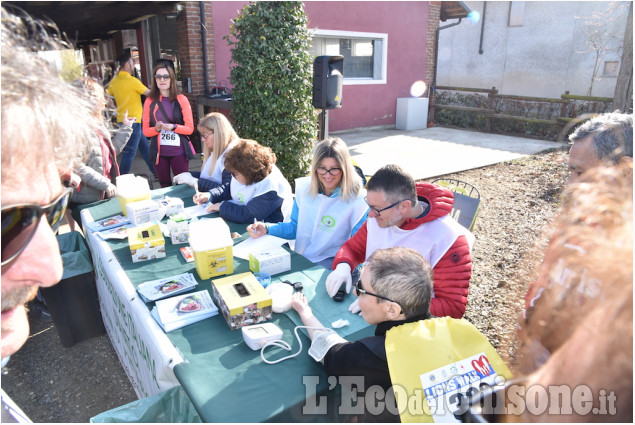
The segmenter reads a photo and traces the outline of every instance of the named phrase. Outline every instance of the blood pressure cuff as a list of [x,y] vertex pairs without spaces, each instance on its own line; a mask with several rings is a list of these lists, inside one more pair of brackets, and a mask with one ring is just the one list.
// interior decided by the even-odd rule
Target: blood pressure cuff
[[317,331],[314,335],[311,346],[308,351],[309,355],[318,362],[322,362],[329,349],[335,345],[347,342],[348,341],[341,337],[333,330]]
[[[481,387],[498,385],[505,379],[511,378],[511,374],[506,365],[486,338],[467,320],[444,317],[418,321],[396,326],[387,331],[385,342],[386,353],[390,376],[397,401],[401,422],[458,422],[455,414],[466,407],[460,401],[467,400],[463,395]],[[412,406],[422,407],[417,409],[409,408]]]

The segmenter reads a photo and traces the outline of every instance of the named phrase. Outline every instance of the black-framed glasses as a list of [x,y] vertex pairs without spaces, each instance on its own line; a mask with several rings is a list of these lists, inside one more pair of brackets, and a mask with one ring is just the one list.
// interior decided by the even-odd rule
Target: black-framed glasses
[[317,173],[321,175],[326,175],[327,173],[333,176],[337,176],[341,174],[342,173],[342,169],[338,167],[336,167],[328,169],[325,167],[319,166],[321,167],[317,167]]
[[155,74],[155,79],[160,80],[168,80],[170,79],[170,75],[168,74],[157,74],[156,76]]
[[385,300],[397,303],[391,299],[377,294],[371,293],[362,288],[362,282],[361,278],[356,282],[355,287],[355,289],[357,293],[358,297],[361,294],[365,294],[369,295]]
[[31,204],[11,205],[1,209],[2,224],[1,231],[2,260],[1,265],[4,266],[16,259],[24,250],[30,242],[37,230],[41,218],[45,213],[48,222],[51,228],[54,232],[57,230],[66,210],[73,188],[66,188],[61,194],[48,205],[42,206]]
[[201,134],[201,138],[206,139],[210,136],[214,135],[214,131],[212,131],[210,132],[205,134]]
[[366,197],[364,199],[371,211],[372,211],[378,216],[380,216],[382,212],[389,209],[394,207],[400,203],[407,200],[408,199],[403,199],[392,204],[384,208],[380,209],[378,209],[370,205]]

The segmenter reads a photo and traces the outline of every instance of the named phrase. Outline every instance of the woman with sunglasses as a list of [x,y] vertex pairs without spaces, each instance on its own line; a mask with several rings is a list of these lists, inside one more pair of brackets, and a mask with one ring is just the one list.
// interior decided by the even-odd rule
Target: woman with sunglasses
[[200,173],[194,172],[187,172],[177,175],[174,179],[174,184],[186,184],[201,191],[208,191],[216,187],[229,184],[231,180],[231,174],[225,170],[224,164],[226,152],[232,148],[237,143],[238,137],[230,122],[223,114],[216,112],[212,112],[203,117],[199,123],[197,128],[201,135],[203,155],[203,164]]
[[321,142],[315,147],[312,159],[310,176],[296,179],[296,194],[290,222],[273,224],[263,223],[256,223],[246,227],[252,237],[257,238],[265,234],[269,234],[291,240],[295,239],[295,251],[303,255],[314,263],[319,264],[330,270],[337,251],[361,226],[367,217],[368,207],[364,200],[363,188],[361,179],[354,169],[346,144],[339,138],[330,138]]
[[174,70],[163,62],[153,68],[153,81],[149,95],[144,103],[143,114],[143,134],[150,139],[150,159],[155,165],[157,177],[162,187],[166,187],[172,185],[171,172],[175,175],[188,171],[189,167],[188,160],[195,157],[195,151],[188,136],[194,132],[194,124],[191,106],[187,97],[177,92],[176,80]]
[[[89,155],[84,162],[73,171],[81,178],[80,186],[73,191],[68,207],[69,211],[81,204],[91,203],[106,198],[114,197],[116,193],[115,178],[120,174],[116,158],[118,153],[122,150],[131,136],[133,130],[131,125],[136,121],[135,117],[130,119],[126,113],[118,130],[111,136],[107,121],[103,120],[103,114],[106,104],[104,89],[97,81],[91,78],[85,77],[74,82],[72,85],[84,93],[95,103],[92,112],[96,119],[102,121],[102,125],[95,130],[94,137],[89,141],[91,146]],[[75,223],[70,222],[72,229]],[[79,222],[79,216],[74,219]]]
[[252,223],[256,220],[274,223],[282,221],[290,215],[293,194],[290,185],[275,164],[277,158],[271,148],[263,146],[253,140],[239,139],[233,148],[225,154],[225,169],[231,174],[232,178],[229,185],[219,186],[207,192],[197,192],[192,199],[198,204],[207,203],[206,212],[218,212],[222,218],[238,223]]

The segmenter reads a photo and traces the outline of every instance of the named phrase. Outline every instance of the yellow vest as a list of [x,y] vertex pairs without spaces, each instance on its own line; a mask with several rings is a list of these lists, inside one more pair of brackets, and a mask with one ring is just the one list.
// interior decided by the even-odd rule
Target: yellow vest
[[[391,328],[386,334],[385,345],[390,376],[402,422],[458,422],[454,415],[458,402],[462,400],[458,392],[465,393],[469,387],[478,387],[480,383],[494,384],[502,381],[501,376],[508,380],[512,375],[489,341],[467,320],[444,317],[409,323]],[[464,409],[466,401],[462,401]]]

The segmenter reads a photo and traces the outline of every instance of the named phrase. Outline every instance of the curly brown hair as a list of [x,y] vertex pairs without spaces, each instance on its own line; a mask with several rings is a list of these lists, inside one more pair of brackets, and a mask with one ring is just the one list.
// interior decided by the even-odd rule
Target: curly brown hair
[[238,172],[246,179],[246,184],[249,185],[259,182],[266,178],[271,172],[273,166],[276,162],[276,156],[270,147],[263,146],[254,140],[244,139],[240,139],[234,147],[225,154],[225,169],[231,173]]

